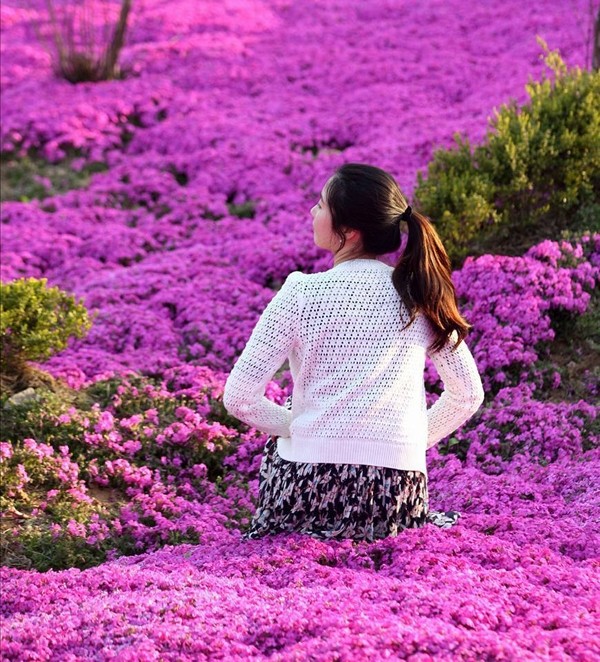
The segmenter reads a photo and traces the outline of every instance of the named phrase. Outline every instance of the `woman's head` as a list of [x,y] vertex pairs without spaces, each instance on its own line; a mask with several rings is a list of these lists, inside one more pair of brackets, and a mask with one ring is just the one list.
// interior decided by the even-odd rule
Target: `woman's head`
[[[470,326],[459,312],[451,275],[451,263],[433,224],[423,214],[408,209],[408,203],[393,177],[382,169],[367,164],[351,164],[342,165],[324,185],[319,202],[311,210],[314,220],[315,244],[338,254],[343,251],[345,257],[373,257],[398,250],[401,243],[400,223],[406,219],[408,233],[406,244],[392,275],[392,281],[409,311],[411,324],[418,313],[424,314],[432,325],[435,335],[432,350],[441,349],[455,330],[457,334],[457,346],[466,336]],[[344,252],[347,242],[350,247]]]
[[[340,167],[326,183],[321,192],[320,200],[311,210],[314,220],[315,244],[336,254],[342,251],[349,257],[359,254],[373,256],[391,253],[400,247],[399,215],[407,208],[407,202],[393,177],[382,169],[364,164],[347,164]],[[349,248],[344,250],[348,242]]]

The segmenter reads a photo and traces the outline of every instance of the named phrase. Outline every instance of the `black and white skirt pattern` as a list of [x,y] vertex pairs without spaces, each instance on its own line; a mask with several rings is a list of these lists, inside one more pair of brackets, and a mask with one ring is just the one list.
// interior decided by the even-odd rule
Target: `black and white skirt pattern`
[[[258,505],[250,526],[243,534],[243,539],[255,539],[266,535],[287,532],[303,533],[322,539],[352,539],[356,541],[370,541],[396,535],[406,528],[420,528],[429,523],[446,529],[456,523],[460,516],[457,512],[430,512],[427,479],[422,472],[359,464],[301,463],[284,460],[277,452],[277,437],[270,436],[266,442],[260,468]],[[287,397],[285,406],[291,409],[291,396]]]

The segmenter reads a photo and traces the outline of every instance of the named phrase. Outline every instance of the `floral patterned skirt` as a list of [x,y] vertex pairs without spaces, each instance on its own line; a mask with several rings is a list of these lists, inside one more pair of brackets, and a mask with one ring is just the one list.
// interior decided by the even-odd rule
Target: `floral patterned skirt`
[[[422,528],[428,522],[444,528],[454,525],[460,516],[457,512],[430,512],[427,479],[422,472],[359,464],[301,463],[284,460],[277,452],[277,437],[270,436],[266,442],[260,468],[258,505],[250,526],[243,534],[242,539],[255,539],[265,535],[286,532],[304,533],[320,539],[349,539],[370,541],[396,535],[405,528]],[[291,395],[286,400],[285,406],[291,408]]]

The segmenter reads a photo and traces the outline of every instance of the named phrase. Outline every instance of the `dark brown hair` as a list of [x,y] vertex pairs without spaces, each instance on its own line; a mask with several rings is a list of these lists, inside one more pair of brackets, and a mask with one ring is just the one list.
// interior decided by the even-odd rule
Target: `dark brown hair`
[[[452,334],[456,332],[456,348],[466,336],[471,327],[459,312],[454,286],[451,279],[451,263],[446,251],[433,225],[425,215],[413,210],[407,224],[408,228],[406,245],[392,275],[392,280],[410,314],[410,318],[404,329],[412,323],[419,312],[425,315],[432,325],[436,338],[429,349],[436,351],[444,347]],[[333,230],[341,238],[340,251],[345,244],[344,229],[356,229],[361,233],[363,252],[378,255],[394,252],[401,246],[401,234],[399,216],[406,210],[408,203],[393,177],[382,169],[370,165],[352,163],[341,166],[330,179],[325,192],[327,203],[331,213]]]

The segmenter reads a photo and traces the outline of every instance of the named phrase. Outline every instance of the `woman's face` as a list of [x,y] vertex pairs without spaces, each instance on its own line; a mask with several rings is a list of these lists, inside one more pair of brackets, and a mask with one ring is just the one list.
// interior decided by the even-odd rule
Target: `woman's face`
[[321,248],[334,252],[340,245],[339,237],[333,232],[331,214],[327,202],[327,198],[326,194],[328,182],[327,181],[321,192],[318,202],[314,205],[310,211],[313,219],[314,244]]

